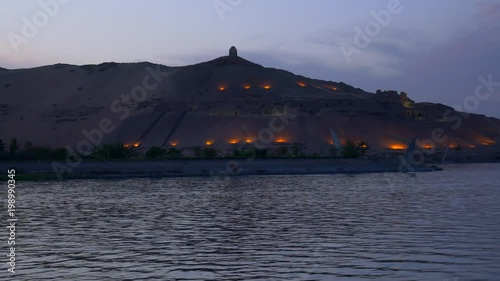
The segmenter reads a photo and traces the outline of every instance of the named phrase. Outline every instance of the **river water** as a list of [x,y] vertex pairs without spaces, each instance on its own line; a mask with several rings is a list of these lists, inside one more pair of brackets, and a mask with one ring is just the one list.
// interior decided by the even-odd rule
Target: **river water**
[[[443,281],[482,280],[500,280],[500,165],[496,164],[447,165],[444,172],[414,174],[258,176],[238,177],[215,183],[209,178],[94,180],[60,182],[17,183],[18,211],[16,275],[7,280],[396,280],[439,280]],[[5,271],[0,277],[8,277],[7,266],[3,262]],[[7,198],[3,188],[2,197]]]

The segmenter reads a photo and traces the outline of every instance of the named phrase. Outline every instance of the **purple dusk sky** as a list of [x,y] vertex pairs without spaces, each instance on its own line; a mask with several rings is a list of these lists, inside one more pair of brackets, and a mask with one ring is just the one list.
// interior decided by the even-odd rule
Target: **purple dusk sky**
[[481,89],[490,92],[492,96],[464,108],[474,108],[473,112],[500,118],[500,0],[465,0],[421,1],[401,0],[347,1],[317,0],[313,1],[285,0],[178,0],[153,1],[125,0],[34,0],[14,1],[0,0],[2,15],[0,19],[0,68],[20,68],[59,63],[90,64],[110,61],[123,62],[149,61],[174,66],[197,63],[225,55],[232,44],[238,47],[240,56],[265,66],[280,68],[313,78],[344,82],[371,92],[379,89],[405,91],[417,102],[427,101],[459,106],[472,100],[481,77],[494,81]]

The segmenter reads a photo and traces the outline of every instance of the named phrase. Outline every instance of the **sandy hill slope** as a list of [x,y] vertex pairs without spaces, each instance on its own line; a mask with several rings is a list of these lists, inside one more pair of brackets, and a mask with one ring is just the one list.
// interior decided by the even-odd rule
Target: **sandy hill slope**
[[442,130],[449,139],[432,145],[443,146],[447,143],[473,148],[492,148],[500,141],[500,123],[498,119],[477,115],[464,116],[445,105],[428,103],[414,103],[406,94],[392,91],[369,93],[344,83],[311,79],[282,70],[264,67],[241,58],[227,56],[203,63],[182,67],[170,67],[148,63],[108,63],[80,66],[60,64],[29,69],[0,71],[0,138],[7,142],[14,136],[22,142],[30,141],[37,145],[64,146],[69,145],[73,147],[86,140],[96,140],[100,143],[121,142],[142,147],[174,145],[183,148],[210,145],[225,151],[231,151],[236,144],[256,143],[272,149],[285,144],[301,143],[312,153],[327,154],[332,142],[332,130],[343,140],[367,141],[373,149],[401,148],[416,135],[421,139],[432,139],[434,130]]

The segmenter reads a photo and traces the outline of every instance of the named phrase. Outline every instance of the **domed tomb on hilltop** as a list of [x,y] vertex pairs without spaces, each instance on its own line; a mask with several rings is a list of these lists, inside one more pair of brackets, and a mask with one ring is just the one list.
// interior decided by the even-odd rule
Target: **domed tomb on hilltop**
[[232,57],[237,57],[238,55],[237,50],[235,46],[232,46],[229,51],[229,56]]

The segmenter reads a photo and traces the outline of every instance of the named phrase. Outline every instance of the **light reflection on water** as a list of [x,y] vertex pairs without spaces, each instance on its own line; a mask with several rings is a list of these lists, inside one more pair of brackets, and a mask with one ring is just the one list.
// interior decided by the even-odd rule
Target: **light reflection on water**
[[207,178],[149,179],[28,183],[18,183],[18,231],[16,280],[450,280],[498,280],[500,276],[500,181],[499,164],[449,166],[442,172],[419,174],[313,175],[307,176],[255,176],[232,178],[229,186],[207,188]]

